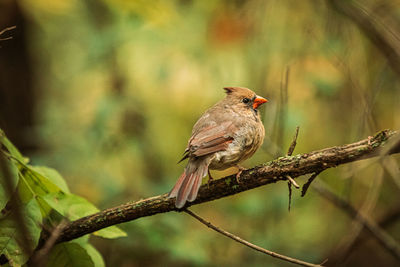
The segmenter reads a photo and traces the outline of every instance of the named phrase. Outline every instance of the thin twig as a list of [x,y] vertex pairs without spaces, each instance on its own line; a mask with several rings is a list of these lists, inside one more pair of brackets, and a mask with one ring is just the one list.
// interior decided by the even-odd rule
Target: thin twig
[[16,28],[16,26],[11,26],[9,27],[8,27],[4,29],[1,31],[0,30],[0,35],[1,35],[6,32],[12,30]]
[[289,183],[295,187],[297,189],[301,188],[300,187],[297,183],[290,175],[286,175],[285,177],[287,178],[288,182]]
[[13,38],[11,35],[10,37],[2,38],[0,38],[0,41],[4,41],[13,39]]
[[[12,30],[16,28],[16,26],[10,26],[12,27],[8,27],[6,28],[1,31],[0,32],[0,36],[4,33],[8,31]],[[0,38],[0,42],[1,41],[9,40],[13,38],[11,35],[10,37],[2,38]]]
[[51,235],[50,236],[46,241],[42,248],[37,251],[32,257],[32,258],[31,262],[35,264],[37,266],[44,266],[47,261],[47,258],[51,250],[54,246],[55,245],[57,240],[61,234],[63,230],[67,224],[67,220],[63,220],[51,231]]
[[309,179],[307,180],[306,184],[304,184],[302,188],[301,197],[304,197],[309,187],[314,180],[322,171],[318,171],[314,173],[313,173]]
[[[288,189],[289,193],[288,198],[289,196],[288,207],[288,211],[290,212],[292,196],[292,185],[296,187],[295,188],[299,189],[299,186],[295,181],[290,175],[286,175],[286,177],[288,180]],[[295,134],[291,143],[291,145],[290,145],[286,156],[290,156],[292,155],[297,144],[297,140],[299,131],[299,126],[297,126],[296,129]]]
[[297,144],[297,140],[299,132],[299,126],[297,126],[296,129],[295,134],[292,141],[287,153],[287,156],[291,156],[292,155]]
[[288,208],[289,213],[291,208],[292,190],[292,185],[289,181],[287,184],[288,186],[289,195]]
[[389,252],[397,259],[400,260],[400,245],[385,231],[381,228],[373,221],[364,216],[359,212],[351,205],[346,201],[338,196],[333,192],[326,187],[327,186],[322,186],[321,180],[318,184],[313,183],[313,189],[326,199],[339,208],[344,211],[350,216],[355,219],[364,226],[379,243]]
[[186,208],[185,212],[199,221],[203,224],[210,228],[227,237],[235,241],[251,248],[255,250],[276,258],[289,262],[303,266],[312,266],[310,267],[323,266],[310,263],[283,255],[270,251],[249,242],[245,240],[214,225],[207,221],[191,211],[187,209]]
[[288,66],[287,66],[283,75],[280,85],[280,93],[279,110],[276,119],[275,131],[276,143],[277,145],[280,149],[276,151],[278,153],[277,154],[273,156],[277,157],[282,156],[283,150],[283,143],[285,130],[285,126],[287,114],[288,92],[288,87],[290,71],[290,67]]

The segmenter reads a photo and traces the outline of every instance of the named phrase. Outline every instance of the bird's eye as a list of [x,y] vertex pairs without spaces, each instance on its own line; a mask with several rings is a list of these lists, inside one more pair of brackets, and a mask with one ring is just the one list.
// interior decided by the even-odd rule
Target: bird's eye
[[241,101],[246,104],[250,102],[250,99],[249,98],[245,98]]

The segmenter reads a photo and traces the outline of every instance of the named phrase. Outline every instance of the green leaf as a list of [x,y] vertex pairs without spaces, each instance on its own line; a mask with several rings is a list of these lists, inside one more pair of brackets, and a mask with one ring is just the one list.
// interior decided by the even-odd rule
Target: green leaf
[[60,188],[49,179],[37,171],[32,167],[28,165],[25,165],[19,164],[20,173],[21,179],[23,179],[26,183],[29,190],[39,196],[43,196],[49,194],[49,193],[60,192],[61,190]]
[[43,166],[31,166],[29,167],[49,180],[54,184],[60,189],[65,192],[68,193],[70,192],[68,187],[64,179],[59,173],[59,172],[54,169]]
[[66,219],[65,218],[65,217],[51,207],[42,197],[38,196],[36,199],[39,205],[42,215],[42,217],[46,219],[46,224],[47,224],[51,227],[55,227],[61,222]]
[[51,267],[55,266],[72,267],[94,267],[95,265],[91,257],[86,249],[79,244],[74,242],[67,242],[58,244],[51,250],[46,267],[47,266]]
[[[7,257],[11,266],[21,266],[28,260],[30,255],[24,253],[22,248],[20,244],[24,241],[24,240],[12,213],[10,213],[4,217],[0,219],[0,255],[3,254]],[[36,201],[34,200],[29,202],[22,208],[22,212],[25,219],[26,226],[29,233],[29,238],[32,242],[31,243],[32,246],[29,248],[32,252],[37,245],[40,237],[42,219],[41,215],[40,210]]]
[[88,215],[98,212],[98,209],[92,204],[85,199],[81,197],[74,195],[61,192],[51,193],[44,196],[43,195],[43,199],[54,209],[64,216],[71,220],[75,220]]
[[[61,181],[57,175],[59,175],[56,171],[52,172],[54,170],[43,167],[35,167],[23,164],[18,162],[17,164],[20,170],[19,173],[20,180],[18,186],[18,193],[22,202],[26,203],[35,197],[38,201],[40,205],[41,211],[43,216],[46,217],[51,213],[51,209],[41,197],[42,197],[50,193],[61,192],[61,188],[58,186],[64,187],[64,189],[69,190],[65,183],[65,181]],[[46,173],[51,179],[48,178],[41,173]]]
[[[81,218],[85,216],[91,215],[99,211],[94,205],[85,199],[81,197],[74,195],[61,192],[57,192],[59,193],[54,193],[43,196],[43,199],[53,208],[61,214],[71,220],[75,220]],[[114,225],[109,227],[101,230],[94,233],[96,235],[106,238],[114,238],[126,236],[126,233]]]
[[[10,196],[9,192],[6,192],[5,178],[5,174],[3,172],[1,168],[0,170],[0,210],[2,210],[6,205],[10,197]],[[14,164],[12,161],[7,161],[7,163],[10,175],[12,185],[12,189],[14,193],[17,186],[19,177],[18,174],[18,169]]]
[[95,247],[88,243],[89,244],[84,245],[84,247],[91,258],[93,262],[95,267],[105,267],[105,264],[102,256],[97,250]]
[[80,245],[84,247],[85,245],[89,243],[89,235],[85,235],[83,236],[72,240],[69,242],[74,242],[79,244]]
[[4,130],[3,132],[0,128],[0,143],[6,147],[8,151],[11,155],[19,160],[19,161],[24,162],[26,161],[22,155],[19,151],[11,142],[5,135]]
[[22,203],[25,204],[32,200],[34,196],[34,195],[28,186],[26,180],[24,180],[24,177],[20,174],[19,173],[20,180],[19,178],[19,182],[17,186],[17,189],[19,197]]
[[99,267],[104,267],[105,265],[104,261],[101,255],[96,249],[96,248],[89,244],[89,235],[85,235],[85,236],[69,241],[75,243],[76,243],[85,248],[87,252],[91,258],[94,264],[94,266]]
[[94,235],[99,236],[105,238],[113,239],[127,236],[126,232],[120,229],[119,227],[115,226],[111,226],[100,230],[93,233]]

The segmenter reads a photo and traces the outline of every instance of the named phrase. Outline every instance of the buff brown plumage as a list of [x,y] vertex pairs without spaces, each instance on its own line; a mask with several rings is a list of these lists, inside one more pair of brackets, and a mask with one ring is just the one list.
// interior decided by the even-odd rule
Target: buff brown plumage
[[257,108],[268,100],[257,95],[248,88],[238,87],[225,87],[226,97],[205,112],[199,119],[193,127],[192,134],[182,160],[189,159],[184,171],[169,194],[170,198],[176,197],[175,204],[177,208],[182,208],[188,200],[190,203],[196,199],[203,178],[209,173],[209,169],[220,170],[235,166],[239,167],[237,178],[239,177],[242,169],[238,164],[252,156],[262,144],[265,135],[265,131]]

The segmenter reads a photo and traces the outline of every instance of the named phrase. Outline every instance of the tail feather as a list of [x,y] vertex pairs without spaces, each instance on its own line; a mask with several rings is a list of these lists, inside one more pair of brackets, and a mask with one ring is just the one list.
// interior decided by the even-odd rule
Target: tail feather
[[197,160],[189,160],[188,164],[182,174],[169,194],[169,198],[177,197],[176,198],[175,206],[178,208],[182,208],[187,201],[191,202],[195,200],[197,196],[199,188],[200,188],[203,177],[207,175],[208,165],[209,165],[208,160],[201,159],[201,161]]
[[193,178],[194,182],[192,187],[188,195],[187,200],[187,201],[191,202],[194,201],[197,196],[197,192],[199,185],[198,187],[199,182],[201,186],[202,177],[198,174],[195,174],[197,175]]
[[182,184],[186,177],[186,169],[181,175],[173,188],[170,192],[168,196],[170,198],[176,197],[180,188],[182,185]]
[[187,177],[183,183],[178,193],[176,200],[175,206],[178,208],[182,208],[185,204],[187,200],[192,188],[195,181],[195,177],[196,175],[194,172]]
[[202,178],[206,176],[207,174],[207,166],[201,166],[196,174],[195,181],[191,189],[190,193],[188,197],[188,201],[191,202],[195,200],[197,196],[199,189],[202,183]]

